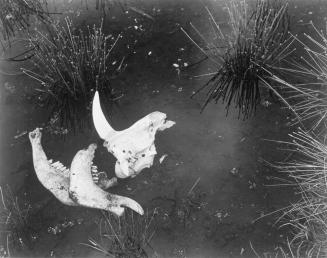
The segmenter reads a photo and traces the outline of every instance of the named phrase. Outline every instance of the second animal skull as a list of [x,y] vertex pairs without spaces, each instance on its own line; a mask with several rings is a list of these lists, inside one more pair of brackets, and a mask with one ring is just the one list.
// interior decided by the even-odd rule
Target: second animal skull
[[126,129],[121,131],[115,131],[108,122],[105,117],[101,108],[98,90],[94,97],[92,107],[92,115],[95,128],[99,135],[104,141],[104,145],[117,159],[115,166],[115,172],[117,177],[121,178],[134,177],[144,169],[152,166],[155,155],[157,154],[155,144],[154,144],[156,132],[158,131],[162,131],[173,126],[175,122],[168,120],[166,120],[167,116],[166,114],[158,111],[153,112],[142,118]]

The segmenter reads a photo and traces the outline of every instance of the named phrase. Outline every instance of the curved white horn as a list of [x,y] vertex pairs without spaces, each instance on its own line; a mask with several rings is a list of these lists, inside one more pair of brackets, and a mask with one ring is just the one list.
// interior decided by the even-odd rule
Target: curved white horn
[[110,125],[106,119],[101,108],[100,102],[99,95],[98,91],[96,91],[94,97],[92,105],[92,112],[93,122],[96,130],[100,137],[101,138],[105,140],[111,135],[115,133],[115,131]]
[[118,202],[120,205],[120,206],[129,208],[133,210],[139,214],[142,215],[144,214],[144,211],[141,205],[132,199],[127,197],[119,196],[120,197]]

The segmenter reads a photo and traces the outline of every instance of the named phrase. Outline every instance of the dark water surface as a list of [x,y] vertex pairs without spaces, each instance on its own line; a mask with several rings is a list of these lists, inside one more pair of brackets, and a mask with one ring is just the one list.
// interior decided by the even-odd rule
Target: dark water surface
[[[258,253],[273,251],[275,247],[285,243],[289,232],[274,225],[277,216],[269,216],[254,223],[251,222],[264,214],[286,206],[294,199],[293,189],[265,186],[277,182],[270,179],[277,173],[262,161],[274,162],[283,160],[286,154],[277,149],[278,145],[263,139],[288,140],[287,134],[294,128],[290,127],[291,114],[278,103],[266,98],[273,104],[268,107],[259,106],[256,116],[245,121],[239,120],[236,111],[231,110],[227,118],[223,104],[210,104],[204,112],[200,113],[202,102],[205,96],[201,94],[190,100],[192,93],[207,81],[207,77],[193,77],[213,71],[211,63],[207,61],[182,69],[179,74],[172,64],[194,63],[202,59],[203,55],[188,40],[178,27],[182,26],[188,30],[190,21],[206,34],[210,35],[208,19],[204,6],[208,5],[225,31],[226,14],[224,1],[147,1],[137,0],[111,3],[104,22],[104,30],[115,35],[123,31],[123,37],[116,50],[113,61],[125,58],[126,70],[112,80],[112,86],[124,95],[112,109],[111,122],[114,128],[118,130],[125,128],[150,112],[159,111],[166,113],[169,119],[177,122],[175,126],[156,135],[157,156],[153,167],[145,170],[134,179],[123,180],[110,191],[133,198],[146,209],[158,208],[157,229],[151,243],[157,257],[254,257],[249,242],[253,245]],[[32,130],[46,121],[47,110],[37,106],[33,94],[36,82],[23,75],[9,76],[0,74],[1,172],[1,185],[10,184],[18,195],[25,198],[34,205],[43,207],[35,216],[36,239],[33,250],[22,251],[21,256],[42,257],[51,256],[51,250],[56,257],[103,257],[98,253],[78,243],[87,243],[88,237],[99,238],[99,230],[97,224],[102,214],[96,210],[64,206],[42,187],[35,175],[32,162],[31,148],[27,134],[14,138],[22,132]],[[42,144],[48,156],[69,165],[76,152],[93,142],[101,143],[93,127],[81,133],[67,135],[64,139],[56,135],[44,134]],[[290,5],[293,31],[300,32],[312,30],[306,24],[312,19],[318,27],[323,28],[327,7],[325,1],[293,1]],[[100,13],[95,10],[95,3],[82,1],[53,2],[57,11],[72,10],[69,14],[80,25],[99,23]],[[186,222],[180,220],[183,200],[197,178],[201,179],[194,189],[202,208],[192,210]],[[110,176],[114,175],[114,159],[100,143],[94,162]],[[46,229],[66,220],[80,222],[56,235],[50,234]],[[19,66],[28,67],[28,63],[11,64],[0,62],[1,70],[10,73],[19,73]],[[138,7],[154,17],[154,21],[131,10],[128,6]],[[159,165],[159,159],[164,153],[169,156]],[[14,86],[12,91],[8,90],[8,85]],[[168,199],[176,200],[173,205]],[[14,48],[11,54],[19,50]],[[239,172],[232,174],[231,170]]]

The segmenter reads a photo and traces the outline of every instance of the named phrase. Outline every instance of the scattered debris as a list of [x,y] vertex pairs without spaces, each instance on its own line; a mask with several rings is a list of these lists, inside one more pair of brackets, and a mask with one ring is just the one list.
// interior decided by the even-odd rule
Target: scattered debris
[[222,220],[223,219],[229,216],[229,213],[227,212],[225,212],[217,210],[216,212],[215,210],[214,216],[218,218],[219,222],[219,224]]
[[14,139],[17,139],[27,134],[27,131],[24,131],[14,136]]
[[165,158],[169,155],[165,154],[161,156],[159,160],[160,165],[165,159]]
[[9,255],[7,251],[3,245],[0,245],[0,257],[8,257]]
[[[42,124],[41,130],[44,125],[44,130],[51,134],[56,135],[64,135],[68,134],[68,129],[60,126],[58,125],[59,119],[59,114],[57,113],[56,112],[50,120],[49,123],[45,126],[45,123]],[[16,139],[28,133],[25,131],[20,134],[16,135],[14,138]]]
[[76,221],[78,225],[81,225],[84,221],[84,219],[82,218],[78,218]]
[[16,91],[16,87],[10,83],[9,82],[5,82],[4,85],[5,90],[9,92],[11,94],[15,93]]
[[256,188],[256,183],[249,180],[248,182],[249,184],[249,189],[251,189],[251,190]]
[[153,21],[155,20],[152,16],[146,13],[142,10],[138,8],[130,6],[128,6],[129,9],[147,18],[152,20]]
[[64,229],[73,227],[74,226],[77,224],[80,225],[83,223],[84,219],[83,218],[79,218],[75,220],[77,221],[76,222],[74,221],[65,220],[63,223],[59,223],[57,224],[53,227],[50,226],[48,229],[48,233],[52,234],[57,235],[64,231]]
[[267,108],[272,104],[272,103],[267,100],[263,100],[261,103],[261,105]]
[[239,171],[238,169],[234,167],[234,168],[231,169],[230,173],[233,175],[238,175]]

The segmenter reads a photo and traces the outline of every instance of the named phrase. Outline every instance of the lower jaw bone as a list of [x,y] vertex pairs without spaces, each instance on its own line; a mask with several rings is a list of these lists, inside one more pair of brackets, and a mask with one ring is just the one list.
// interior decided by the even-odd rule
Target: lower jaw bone
[[91,166],[85,166],[85,162],[90,163],[89,161],[93,159],[94,155],[94,151],[89,151],[90,147],[89,149],[79,151],[75,156],[73,160],[71,165],[70,188],[70,194],[75,202],[82,206],[92,208],[105,210],[114,213],[119,216],[123,215],[124,207],[129,208],[142,215],[144,214],[142,207],[135,201],[127,197],[111,194],[103,190],[93,182],[91,172],[92,169]]

